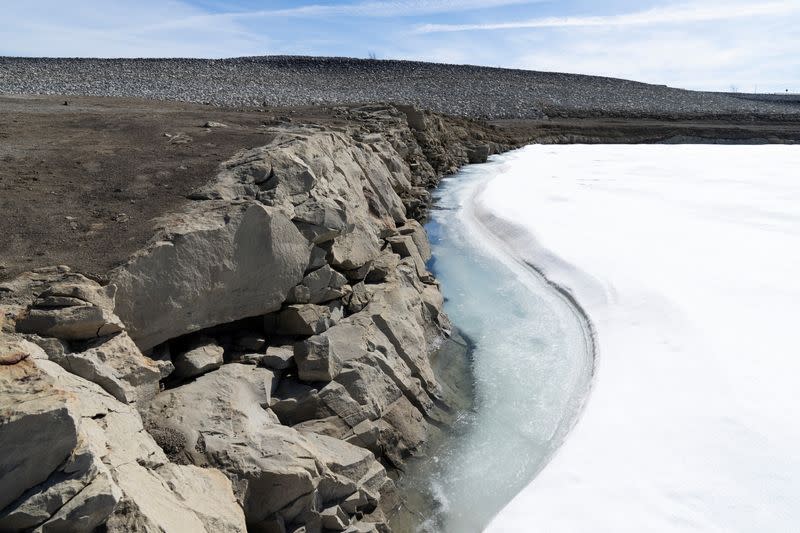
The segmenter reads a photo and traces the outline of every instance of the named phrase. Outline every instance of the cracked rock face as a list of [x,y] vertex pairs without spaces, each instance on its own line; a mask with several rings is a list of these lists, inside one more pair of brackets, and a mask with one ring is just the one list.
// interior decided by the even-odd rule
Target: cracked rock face
[[245,532],[244,516],[235,502],[229,481],[217,472],[172,464],[144,429],[139,414],[132,406],[120,402],[97,385],[68,372],[53,362],[35,345],[19,339],[15,346],[29,354],[27,358],[13,365],[4,366],[0,375],[0,388],[5,392],[0,399],[0,443],[4,452],[0,465],[0,530],[89,531],[104,523],[109,531],[129,531],[135,528],[175,531],[184,530]]
[[364,493],[365,501],[360,510],[376,506],[383,485],[391,485],[383,468],[369,451],[328,437],[304,433],[282,425],[268,407],[275,381],[273,371],[252,366],[232,363],[193,382],[162,393],[147,408],[144,415],[151,432],[177,462],[217,467],[234,480],[234,489],[251,525],[276,521],[298,525],[324,509],[323,505],[336,504],[355,494]]
[[161,221],[166,229],[156,237],[153,243],[111,274],[112,282],[118,288],[115,311],[127,326],[130,335],[141,349],[148,349],[166,340],[211,326],[278,310],[289,290],[300,282],[309,259],[311,246],[287,217],[275,209],[254,203],[216,203],[194,206],[190,211]]
[[389,473],[421,450],[430,429],[453,419],[451,411],[428,355],[450,330],[438,286],[425,265],[432,255],[423,227],[414,218],[424,211],[437,170],[451,169],[473,157],[457,135],[425,111],[378,106],[359,108],[360,130],[345,131],[291,125],[275,131],[268,146],[243,151],[222,166],[216,180],[196,193],[187,208],[162,218],[152,242],[111,273],[105,286],[61,267],[30,272],[0,286],[4,337],[0,342],[0,401],[0,529],[56,531],[104,527],[109,531],[365,531],[388,531],[387,514],[398,503]]
[[120,332],[124,329],[121,322],[113,313],[114,287],[100,287],[97,283],[77,274],[72,274],[50,285],[38,295],[24,315],[17,320],[17,330],[23,333],[36,333],[49,337],[54,337],[66,340],[87,340],[105,336]]

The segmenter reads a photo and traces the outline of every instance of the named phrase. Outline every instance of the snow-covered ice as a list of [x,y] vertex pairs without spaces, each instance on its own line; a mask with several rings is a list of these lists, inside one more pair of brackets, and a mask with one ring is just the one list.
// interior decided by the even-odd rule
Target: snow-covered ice
[[490,532],[788,532],[800,529],[800,350],[797,344],[800,295],[800,148],[787,146],[571,146],[531,146],[501,157],[496,176],[474,200],[476,217],[487,222],[518,258],[538,266],[550,280],[569,290],[591,318],[598,336],[598,358],[593,387],[580,420],[550,463],[491,523]]

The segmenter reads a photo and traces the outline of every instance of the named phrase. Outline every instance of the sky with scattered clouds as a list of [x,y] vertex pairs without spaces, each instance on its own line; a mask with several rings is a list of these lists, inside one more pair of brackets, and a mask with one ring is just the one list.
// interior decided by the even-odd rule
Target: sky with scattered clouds
[[342,0],[338,1],[200,0],[3,0],[0,21],[0,55],[29,56],[136,57],[226,57],[275,54],[367,57],[373,55],[382,59],[407,59],[604,75],[698,89],[774,92],[800,92],[800,0]]

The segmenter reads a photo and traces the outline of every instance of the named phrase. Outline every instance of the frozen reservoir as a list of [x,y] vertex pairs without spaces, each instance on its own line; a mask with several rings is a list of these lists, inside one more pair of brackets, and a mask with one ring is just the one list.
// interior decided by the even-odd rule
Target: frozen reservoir
[[[517,261],[528,261],[574,297],[595,325],[598,355],[591,393],[577,424],[550,462],[492,521],[490,532],[796,532],[800,521],[800,405],[797,394],[800,377],[800,350],[797,343],[800,294],[800,148],[785,146],[529,146],[494,161],[496,172],[470,206],[449,216],[471,234],[470,225],[488,227]],[[494,320],[493,335],[513,345],[513,356],[476,352],[476,372],[484,404],[537,405],[537,390],[573,387],[572,374],[555,372],[544,363],[518,363],[522,354],[550,353],[529,332],[544,320],[538,312],[488,306],[507,296],[487,290],[486,283],[506,283],[507,294],[522,294],[520,278],[497,272],[494,278],[470,281],[487,294],[467,295],[468,282],[458,280],[465,268],[437,249],[441,279],[456,323],[469,325]],[[513,466],[528,453],[519,435],[537,435],[564,411],[561,405],[543,400],[554,411],[538,410],[529,417],[488,418],[492,425],[475,430],[501,433],[500,444],[474,445],[474,455],[460,466],[468,473],[486,458],[503,454],[505,475],[514,478]],[[545,326],[551,334],[546,342],[571,343],[570,331],[560,326]]]
[[[478,532],[543,468],[576,421],[589,388],[594,367],[593,346],[589,324],[568,298],[550,286],[537,272],[510,254],[505,242],[495,238],[475,216],[472,200],[492,178],[513,170],[514,157],[501,156],[486,164],[471,166],[442,182],[428,228],[435,260],[431,266],[442,284],[446,311],[461,333],[470,340],[475,399],[473,411],[464,414],[442,447],[429,459],[413,468],[402,480],[405,494],[421,494],[425,510],[419,513],[423,531],[458,533]],[[397,529],[407,531],[409,526],[397,523]]]

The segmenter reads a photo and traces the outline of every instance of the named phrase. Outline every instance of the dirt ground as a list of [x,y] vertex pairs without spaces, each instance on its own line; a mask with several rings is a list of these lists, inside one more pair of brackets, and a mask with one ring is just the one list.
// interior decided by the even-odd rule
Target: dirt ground
[[[63,264],[89,274],[102,275],[145,244],[152,235],[152,219],[181,205],[190,191],[214,177],[218,165],[240,150],[266,144],[270,138],[264,125],[274,125],[287,117],[294,121],[337,122],[326,109],[262,110],[233,110],[200,105],[121,99],[89,98],[64,97],[0,97],[0,280],[35,267]],[[220,122],[230,127],[203,128],[207,121]]]
[[[99,278],[143,246],[153,234],[153,219],[188,202],[185,195],[214,177],[219,164],[240,150],[266,144],[270,139],[268,128],[286,121],[344,126],[347,119],[326,107],[230,109],[197,104],[99,97],[4,97],[0,98],[0,281],[32,268],[62,264]],[[539,121],[523,120],[495,122],[495,126],[520,143],[562,136],[560,142],[657,142],[676,135],[706,139],[800,139],[800,123],[722,123],[592,119]],[[224,123],[229,127],[204,128],[208,121]]]

